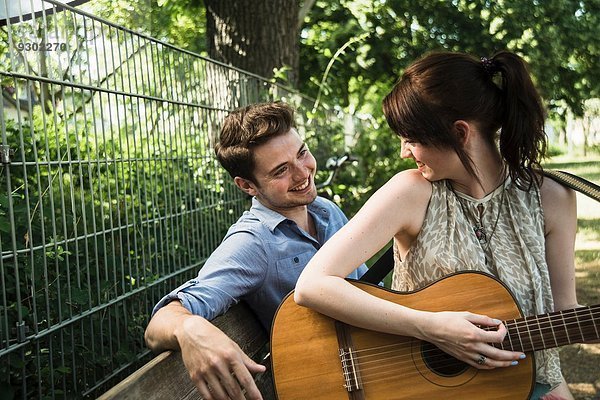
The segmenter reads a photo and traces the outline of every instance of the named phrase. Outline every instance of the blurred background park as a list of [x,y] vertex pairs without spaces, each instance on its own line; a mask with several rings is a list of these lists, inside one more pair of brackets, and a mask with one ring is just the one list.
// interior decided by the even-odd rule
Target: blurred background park
[[[392,175],[413,165],[399,157],[400,143],[387,126],[381,113],[381,100],[411,61],[428,51],[444,49],[488,57],[505,48],[525,57],[548,110],[547,132],[550,145],[545,166],[572,172],[599,184],[600,180],[600,0],[336,0],[64,0],[0,0],[0,82],[3,100],[0,125],[0,398],[95,398],[152,357],[142,340],[152,305],[171,288],[195,274],[228,227],[249,204],[217,164],[210,149],[221,120],[229,110],[255,101],[284,100],[296,106],[299,128],[319,161],[321,182],[327,178],[326,159],[349,154],[357,161],[346,164],[324,190],[350,216]],[[600,204],[578,193],[579,223],[576,258],[579,303],[600,304]],[[564,373],[577,399],[600,399],[600,345],[574,344],[561,349]]]

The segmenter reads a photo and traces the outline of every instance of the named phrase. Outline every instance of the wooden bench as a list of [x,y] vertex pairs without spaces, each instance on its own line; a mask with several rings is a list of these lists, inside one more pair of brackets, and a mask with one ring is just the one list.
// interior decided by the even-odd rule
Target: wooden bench
[[[179,352],[166,351],[157,356],[101,396],[99,400],[116,399],[141,399],[145,400],[172,399],[201,399],[200,395],[191,381]],[[272,400],[276,399],[270,366],[270,361],[263,361],[269,353],[269,336],[253,312],[243,301],[228,310],[225,314],[214,319],[212,323],[224,332],[240,346],[244,352],[257,362],[267,366],[267,372],[255,376],[255,381],[265,400]],[[393,263],[393,253],[391,244],[377,256],[379,257],[362,279],[368,282],[381,282],[389,272]]]
[[[193,384],[183,363],[180,352],[167,351],[157,356],[105,393],[98,399],[141,399],[145,400],[162,399],[201,399],[200,395]],[[268,345],[269,337],[255,315],[245,303],[241,302],[231,308],[223,315],[212,321],[214,325],[218,327],[238,344],[244,352],[257,362],[266,364],[268,369],[265,373],[255,376],[255,381],[265,400],[275,399],[272,377],[270,370],[270,363],[262,361],[268,354]]]

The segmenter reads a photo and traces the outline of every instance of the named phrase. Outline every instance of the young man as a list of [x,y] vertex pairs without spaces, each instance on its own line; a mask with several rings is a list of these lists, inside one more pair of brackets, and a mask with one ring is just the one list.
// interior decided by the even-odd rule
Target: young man
[[[347,220],[341,210],[331,202],[317,196],[315,184],[316,161],[293,126],[293,110],[283,103],[266,103],[253,105],[234,111],[225,119],[219,140],[215,147],[218,160],[229,173],[238,187],[253,197],[252,205],[228,231],[223,241],[200,270],[197,278],[187,282],[164,297],[156,306],[145,334],[146,343],[155,352],[171,349],[181,351],[184,363],[201,395],[206,399],[262,399],[251,374],[265,371],[265,367],[254,362],[231,339],[208,321],[225,312],[232,304],[242,300],[246,301],[260,319],[265,328],[269,330],[276,310],[283,297],[293,289],[302,270],[316,252]],[[362,265],[348,277],[359,278],[366,270],[366,266]]]

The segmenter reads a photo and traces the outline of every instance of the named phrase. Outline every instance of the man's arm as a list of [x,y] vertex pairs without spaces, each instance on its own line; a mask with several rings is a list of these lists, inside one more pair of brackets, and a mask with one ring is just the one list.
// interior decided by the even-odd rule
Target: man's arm
[[150,321],[145,333],[145,341],[149,348],[156,352],[167,350],[181,350],[182,358],[192,380],[204,399],[262,399],[261,395],[252,378],[252,373],[265,372],[265,367],[254,362],[241,350],[239,346],[220,330],[202,317],[192,314],[177,301],[173,301],[157,311]]

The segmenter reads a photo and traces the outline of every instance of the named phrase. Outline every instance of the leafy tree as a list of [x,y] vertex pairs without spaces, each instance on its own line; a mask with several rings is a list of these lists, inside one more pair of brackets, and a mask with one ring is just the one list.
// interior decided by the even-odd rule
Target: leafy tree
[[[440,0],[425,2],[410,0],[342,0],[334,2],[323,0],[286,0],[275,3],[265,0],[122,0],[116,1],[98,0],[93,8],[101,15],[184,48],[266,77],[273,77],[273,70],[285,70],[283,75],[291,85],[298,85],[301,91],[314,97],[320,96],[326,102],[380,117],[379,102],[409,62],[430,50],[443,49],[488,56],[501,49],[514,50],[525,57],[551,110],[561,113],[567,107],[577,115],[582,115],[584,100],[600,96],[600,65],[597,61],[600,55],[600,41],[596,30],[600,23],[600,3],[596,0]],[[328,69],[327,80],[322,78]]]
[[[303,92],[314,94],[324,89],[328,101],[379,115],[378,106],[381,99],[409,62],[425,52],[438,49],[467,52],[486,57],[501,49],[516,51],[527,59],[539,86],[550,107],[554,109],[565,104],[577,115],[581,115],[584,100],[599,96],[600,87],[598,82],[600,47],[597,31],[600,21],[600,5],[597,0],[577,1],[573,0],[517,1],[464,0],[417,2],[410,0],[395,0],[368,2],[353,0],[345,0],[338,2],[317,1],[306,18],[301,37],[301,54],[300,87]],[[353,38],[366,35],[339,59],[323,89],[319,87],[319,73],[324,70],[333,53]]]
[[143,33],[181,48],[200,54],[206,54],[206,11],[202,0],[96,0],[81,7],[116,24],[127,27],[135,31]]

